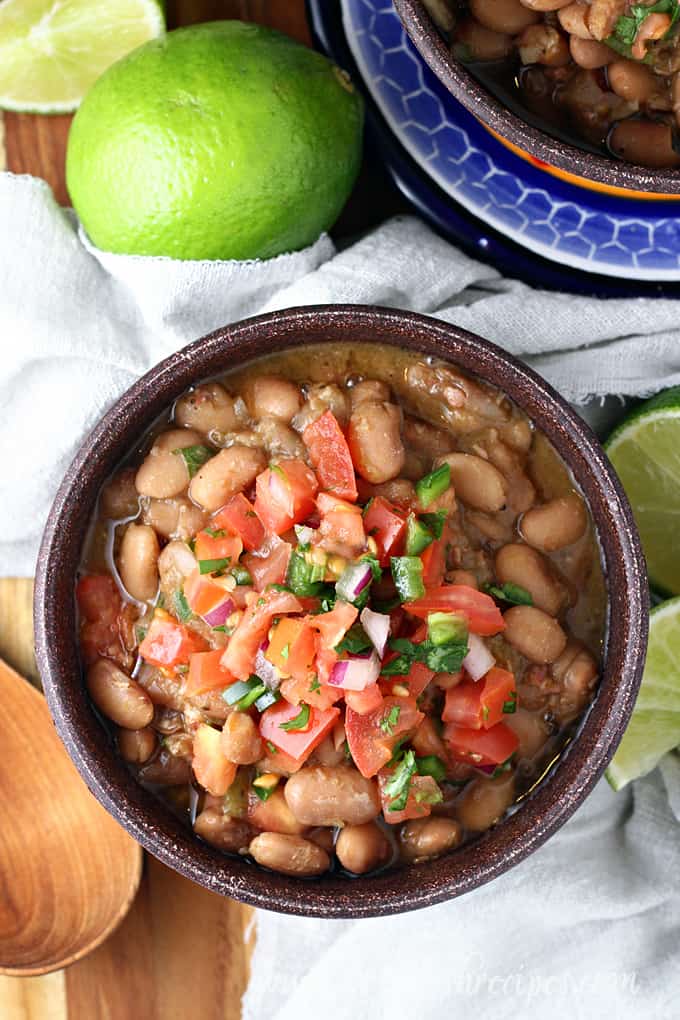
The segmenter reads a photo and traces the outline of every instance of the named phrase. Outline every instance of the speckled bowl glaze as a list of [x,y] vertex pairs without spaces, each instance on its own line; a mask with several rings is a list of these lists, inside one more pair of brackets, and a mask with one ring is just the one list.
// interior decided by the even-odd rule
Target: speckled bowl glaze
[[[212,890],[259,907],[294,914],[333,918],[387,915],[427,906],[458,896],[507,871],[543,843],[567,820],[598,780],[616,748],[632,710],[641,677],[646,647],[648,602],[645,567],[630,508],[608,460],[588,427],[539,376],[493,345],[465,331],[424,316],[375,307],[338,305],[297,308],[252,318],[221,329],[193,343],[153,368],[121,397],[82,444],[61,486],[50,513],[39,556],[35,598],[36,649],[44,690],[58,731],[87,786],[110,813],[150,852],[178,872]],[[137,784],[116,752],[86,695],[77,649],[74,583],[88,522],[102,483],[155,417],[191,384],[262,355],[288,347],[315,343],[349,341],[358,344],[369,340],[438,356],[504,390],[548,436],[572,472],[588,502],[598,534],[609,593],[608,629],[603,676],[598,693],[578,733],[554,770],[519,809],[475,842],[433,862],[354,880],[332,875],[313,880],[293,879],[226,856],[197,839],[168,808]]]
[[460,103],[513,151],[545,170],[573,183],[614,194],[663,199],[680,198],[680,171],[671,169],[652,169],[631,164],[581,149],[557,139],[519,118],[490,93],[452,53],[421,0],[394,0],[394,5],[411,40],[427,64]]

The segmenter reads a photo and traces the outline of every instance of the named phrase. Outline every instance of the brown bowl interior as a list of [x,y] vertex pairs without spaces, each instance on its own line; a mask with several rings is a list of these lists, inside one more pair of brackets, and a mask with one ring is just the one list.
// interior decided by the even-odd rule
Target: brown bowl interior
[[[607,459],[589,428],[544,381],[498,348],[469,333],[425,316],[364,306],[318,306],[273,313],[220,329],[160,363],[124,394],[83,443],[60,488],[49,517],[39,557],[35,599],[37,657],[47,699],[59,733],[87,785],[104,806],[146,849],[175,870],[212,890],[270,910],[324,917],[356,917],[390,914],[430,905],[459,895],[501,874],[543,843],[566,820],[599,778],[623,733],[639,686],[646,645],[648,603],[645,569],[630,508]],[[352,881],[333,874],[317,880],[292,879],[225,856],[198,840],[165,806],[137,784],[120,759],[86,696],[77,651],[74,581],[88,522],[102,483],[152,420],[192,383],[264,354],[305,343],[370,340],[439,356],[502,388],[545,432],[572,471],[588,501],[600,541],[610,600],[604,673],[600,689],[577,738],[570,744],[554,773],[514,813],[475,842],[434,862]]]
[[590,152],[556,139],[518,117],[495,98],[451,52],[421,0],[394,0],[394,5],[411,40],[427,64],[458,101],[487,127],[528,154],[563,171],[612,188],[680,196],[680,171],[671,169],[653,169],[623,162]]

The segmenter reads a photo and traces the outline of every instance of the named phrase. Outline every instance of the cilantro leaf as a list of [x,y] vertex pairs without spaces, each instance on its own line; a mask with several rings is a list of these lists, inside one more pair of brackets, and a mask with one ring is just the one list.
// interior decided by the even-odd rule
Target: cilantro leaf
[[286,722],[279,724],[279,728],[287,732],[291,731],[304,730],[307,726],[309,722],[310,710],[310,706],[305,703],[301,703],[299,713],[294,717]]
[[173,450],[172,453],[182,457],[186,465],[189,476],[192,479],[201,466],[214,455],[215,451],[204,445],[193,445]]
[[380,729],[387,735],[392,735],[400,717],[401,709],[400,705],[393,705],[386,716],[382,720],[380,723]]
[[640,28],[648,15],[658,13],[670,15],[671,20],[668,30],[662,38],[666,39],[676,24],[680,15],[680,5],[677,0],[658,0],[658,2],[648,6],[640,3],[632,5],[626,14],[619,17],[614,28],[614,32],[605,41],[610,47],[627,56],[631,56],[630,49],[634,43]]
[[511,582],[507,582],[501,585],[484,585],[484,590],[495,598],[516,605],[533,605],[533,599],[530,593],[524,588]]
[[435,672],[445,672],[454,673],[459,671],[468,649],[467,641],[456,641],[442,645],[435,645],[428,639],[419,644],[415,644],[407,639],[394,638],[389,641],[388,645],[392,650],[400,653],[397,657],[382,667],[381,672],[382,676],[395,676],[408,674],[414,662],[422,662]]
[[372,648],[372,644],[360,624],[354,624],[335,648],[338,653],[346,652],[350,654],[359,654]]
[[178,618],[181,622],[185,622],[193,616],[193,613],[189,606],[184,593],[180,590],[176,590],[173,594],[174,607]]
[[504,702],[502,710],[504,714],[514,714],[516,710],[517,706],[517,692],[514,690],[510,692],[508,700]]
[[414,751],[408,750],[395,769],[393,774],[385,785],[384,790],[385,795],[390,798],[389,811],[399,811],[404,810],[408,799],[412,777],[416,772],[416,760]]

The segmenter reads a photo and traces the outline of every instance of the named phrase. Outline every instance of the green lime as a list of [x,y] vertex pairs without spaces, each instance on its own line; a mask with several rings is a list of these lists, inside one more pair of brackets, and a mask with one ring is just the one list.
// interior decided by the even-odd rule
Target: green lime
[[680,523],[680,387],[674,387],[645,402],[620,425],[608,439],[605,449],[619,476],[630,501],[641,537],[651,585],[668,594],[680,594],[680,541],[677,528]]
[[163,11],[157,0],[4,0],[0,5],[0,108],[41,113],[67,112],[76,108],[89,88],[108,67],[131,51],[164,31]]
[[119,253],[172,256],[181,259],[235,259],[266,258],[309,245],[334,222],[351,190],[360,164],[363,114],[362,102],[346,75],[321,55],[273,30],[235,20],[181,28],[140,48],[109,69],[91,89],[73,121],[67,155],[67,183],[73,204],[91,240],[102,249]]
[[606,772],[606,777],[615,790],[619,790],[629,782],[650,772],[658,763],[664,754],[680,745],[680,616],[680,598],[674,598],[659,605],[651,611],[648,652],[641,687],[631,719],[614,757]]

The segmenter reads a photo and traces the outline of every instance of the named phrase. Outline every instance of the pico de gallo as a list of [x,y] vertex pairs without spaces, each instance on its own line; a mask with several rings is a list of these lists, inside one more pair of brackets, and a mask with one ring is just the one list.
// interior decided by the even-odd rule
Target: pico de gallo
[[587,508],[555,452],[504,395],[462,375],[455,367],[369,344],[353,349],[341,344],[321,348],[310,376],[310,353],[279,355],[185,393],[102,490],[77,586],[81,652],[91,701],[115,729],[118,750],[139,779],[189,818],[197,836],[227,853],[246,854],[267,868],[307,878],[335,868],[352,875],[437,857],[495,825],[552,761],[592,698],[596,687],[604,603],[596,546]]

